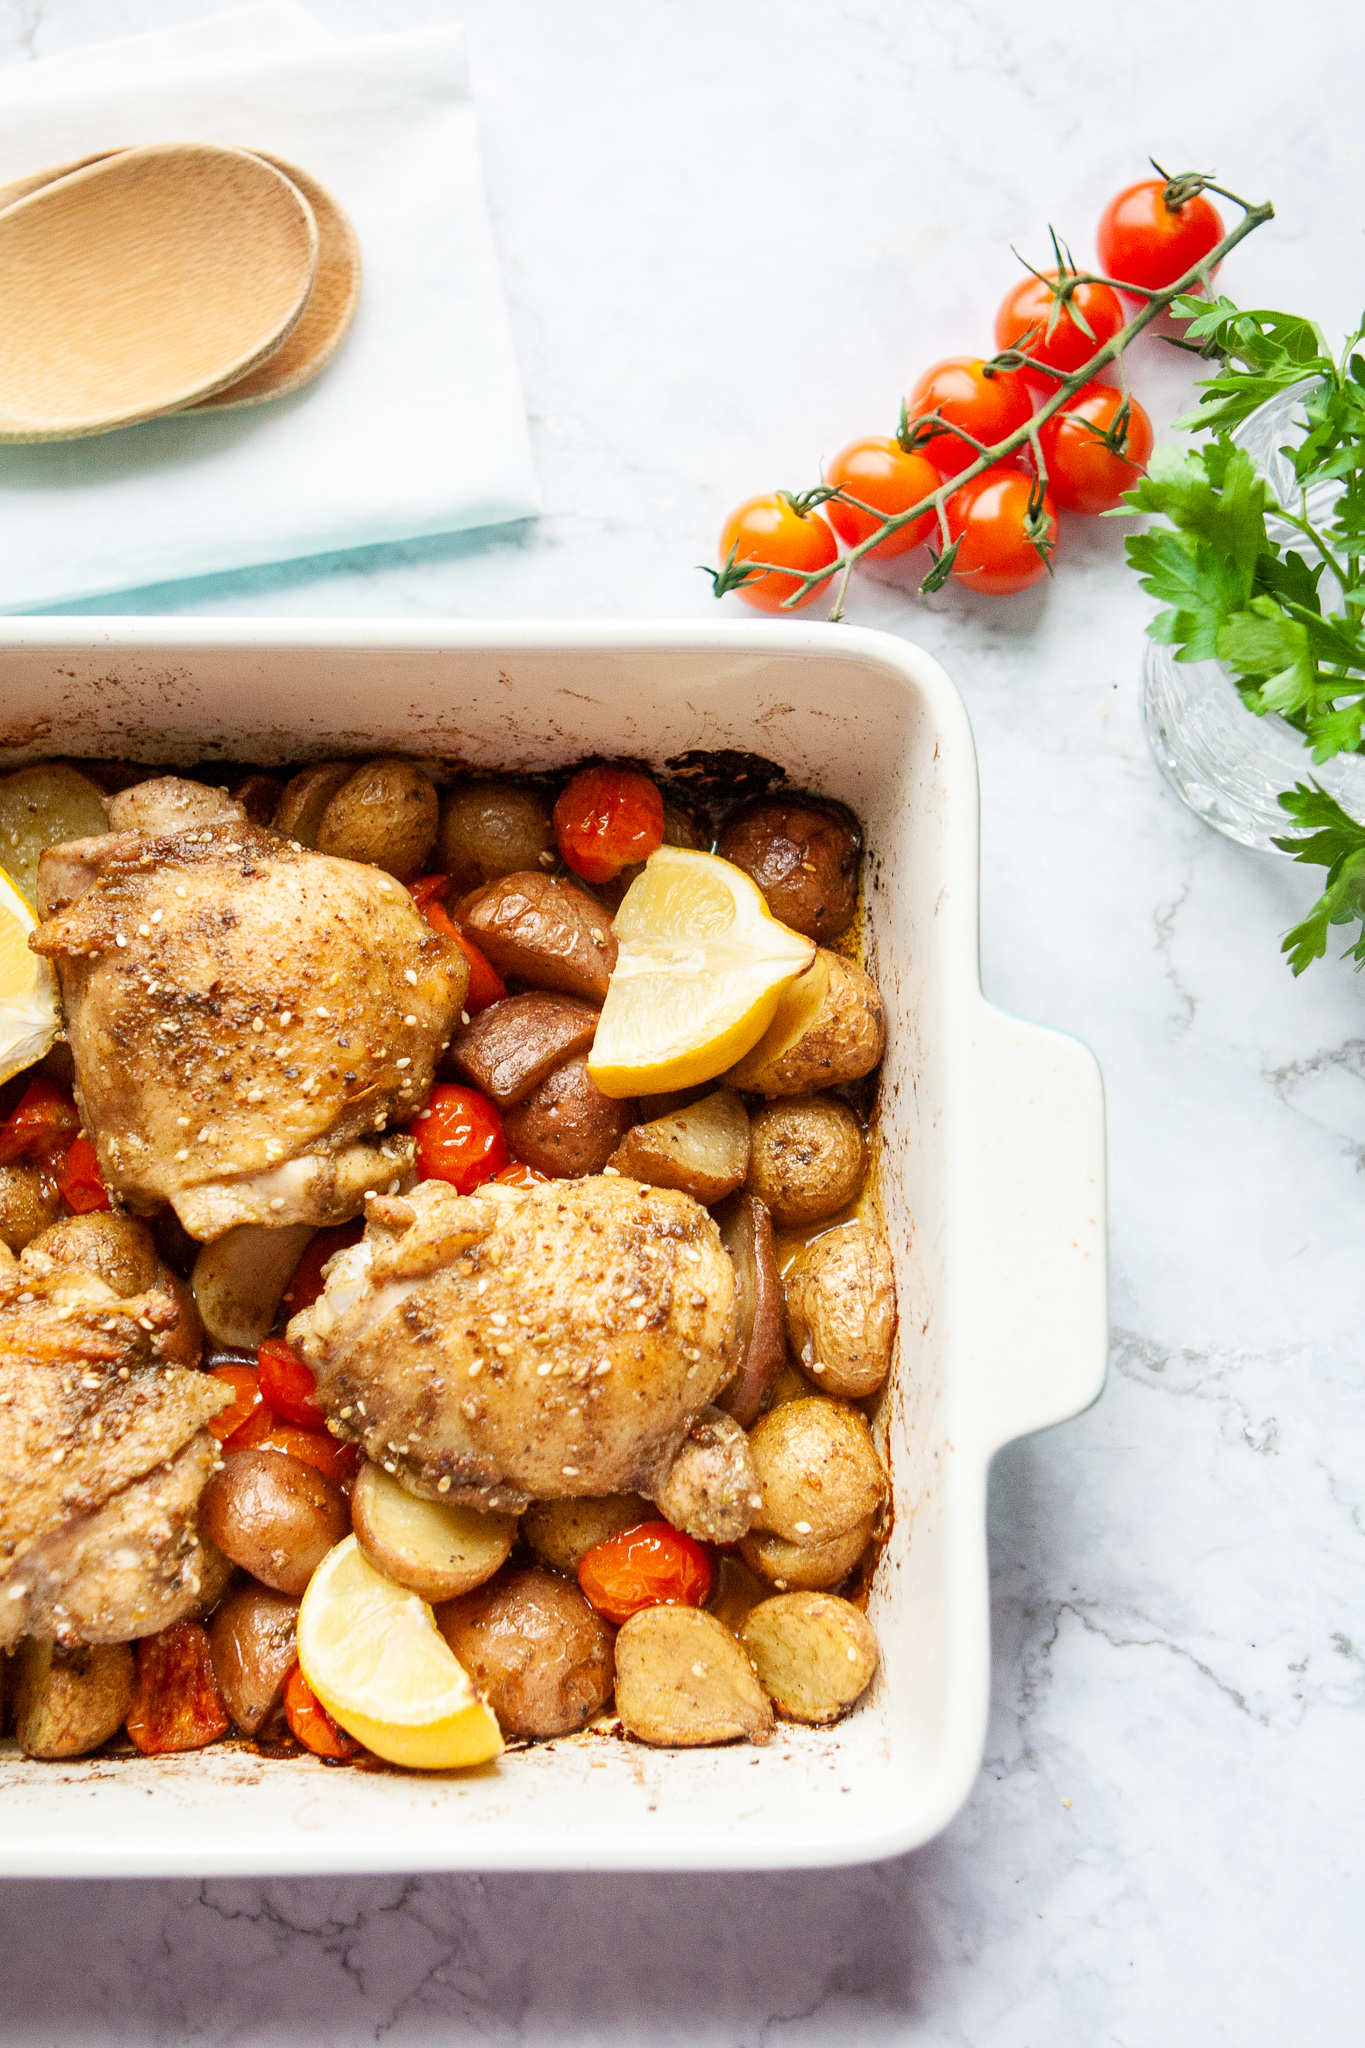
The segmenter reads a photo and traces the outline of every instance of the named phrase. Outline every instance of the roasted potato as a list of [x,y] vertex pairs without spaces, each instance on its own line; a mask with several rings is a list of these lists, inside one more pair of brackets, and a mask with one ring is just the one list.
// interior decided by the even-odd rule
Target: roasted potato
[[752,1529],[740,1542],[741,1555],[753,1571],[778,1590],[797,1589],[820,1590],[835,1586],[854,1569],[872,1538],[874,1520],[870,1516],[846,1532],[823,1543],[787,1541],[773,1533]]
[[736,1194],[717,1217],[723,1243],[734,1265],[736,1277],[740,1366],[737,1375],[717,1399],[717,1405],[748,1429],[760,1414],[785,1360],[782,1283],[775,1253],[771,1219],[765,1205],[752,1194]]
[[30,1244],[28,1265],[38,1272],[46,1269],[38,1262],[50,1260],[59,1266],[78,1266],[102,1279],[118,1296],[126,1298],[155,1288],[168,1277],[148,1226],[137,1219],[105,1212],[95,1212],[64,1217],[41,1232]]
[[718,1555],[714,1563],[712,1592],[706,1608],[732,1632],[738,1635],[749,1614],[759,1603],[772,1597],[772,1587],[751,1570],[739,1555],[726,1551]]
[[22,1161],[0,1167],[0,1240],[14,1252],[20,1252],[37,1236],[55,1222],[61,1211],[62,1199],[54,1176],[42,1163]]
[[639,1740],[655,1746],[678,1747],[709,1746],[745,1738],[761,1745],[772,1735],[772,1712],[748,1657],[731,1631],[712,1614],[686,1607],[656,1606],[635,1614],[622,1627],[616,1640],[616,1705],[624,1729]]
[[492,1577],[507,1558],[516,1532],[516,1517],[417,1498],[370,1460],[362,1465],[351,1494],[352,1525],[362,1551],[376,1570],[430,1602],[446,1601],[470,1591]]
[[588,1551],[615,1534],[656,1518],[655,1507],[635,1493],[600,1497],[564,1498],[533,1502],[520,1519],[520,1533],[537,1555],[557,1570],[576,1578],[579,1565]]
[[737,1541],[748,1529],[762,1499],[745,1432],[732,1416],[713,1406],[701,1410],[655,1494],[656,1506],[671,1524],[698,1540],[720,1544]]
[[30,904],[36,904],[37,868],[42,851],[51,846],[108,832],[109,819],[102,793],[88,777],[64,762],[26,766],[0,780],[0,866]]
[[757,1045],[725,1077],[735,1086],[773,1097],[800,1095],[860,1078],[875,1067],[885,1050],[885,1012],[877,987],[862,968],[838,954],[821,947],[809,972],[796,978],[782,996],[772,1024]]
[[575,1585],[540,1567],[506,1569],[485,1586],[437,1608],[436,1620],[452,1652],[487,1700],[506,1738],[556,1737],[577,1730],[610,1699],[613,1685],[612,1632]]
[[412,762],[394,758],[380,758],[366,763],[346,780],[329,800],[317,830],[317,852],[376,866],[405,884],[423,871],[436,839],[440,804],[430,778]]
[[174,775],[149,777],[106,798],[109,826],[117,832],[144,831],[157,835],[236,818],[240,822],[246,813],[230,799],[225,788]]
[[508,783],[478,780],[458,785],[449,792],[442,807],[439,837],[441,864],[453,879],[457,890],[463,894],[509,874],[552,867],[556,861],[556,842],[549,804],[536,792]]
[[208,1335],[218,1344],[250,1350],[262,1343],[271,1330],[282,1296],[305,1248],[316,1232],[312,1225],[287,1225],[274,1229],[258,1224],[241,1224],[198,1251],[191,1278],[194,1297]]
[[314,849],[322,819],[333,797],[351,778],[355,771],[355,762],[329,762],[314,764],[302,770],[285,785],[271,822],[272,829],[281,836],[306,848]]
[[764,798],[745,806],[728,820],[716,846],[719,854],[747,872],[762,891],[774,916],[783,924],[823,943],[840,935],[852,921],[856,911],[861,844],[859,831],[850,813],[828,803],[802,799]]
[[680,1190],[706,1206],[720,1201],[742,1185],[749,1167],[750,1142],[748,1118],[737,1092],[721,1087],[690,1106],[629,1130],[608,1164],[621,1173],[646,1184]]
[[127,1643],[82,1646],[64,1649],[51,1642],[28,1638],[22,1642],[15,1660],[16,1733],[23,1752],[33,1758],[58,1759],[84,1755],[108,1739],[122,1725],[135,1691],[134,1653]]
[[783,1717],[814,1725],[831,1723],[848,1711],[870,1684],[880,1658],[876,1637],[865,1616],[849,1602],[827,1593],[800,1591],[777,1595],[754,1609],[742,1627],[740,1638],[752,1661],[763,1689]]
[[760,1418],[748,1441],[763,1500],[754,1517],[754,1527],[794,1544],[828,1544],[876,1513],[887,1496],[888,1482],[864,1415],[852,1407],[816,1396],[811,1400],[788,1403]]
[[299,1600],[262,1585],[248,1582],[234,1590],[218,1609],[208,1626],[214,1676],[224,1703],[235,1725],[249,1736],[256,1734],[280,1705],[287,1676],[297,1658],[296,1634]]
[[631,1117],[631,1104],[603,1095],[588,1074],[586,1057],[580,1054],[554,1069],[525,1100],[505,1116],[502,1132],[513,1157],[552,1177],[576,1178],[599,1173],[613,1156]]
[[896,1319],[895,1282],[890,1250],[884,1236],[858,1222],[820,1237],[800,1250],[786,1273],[785,1288],[787,1338],[804,1371],[812,1375],[823,1392],[849,1399],[865,1397],[882,1384],[889,1370]]
[[819,1390],[806,1378],[787,1354],[763,1401],[763,1411],[767,1412],[794,1400],[815,1398]]
[[505,1111],[522,1101],[557,1065],[590,1048],[600,1013],[588,1003],[560,994],[533,992],[507,997],[484,1010],[451,1040],[447,1061]]
[[766,1104],[751,1121],[751,1158],[747,1186],[767,1207],[776,1225],[796,1229],[820,1221],[846,1207],[860,1191],[866,1169],[866,1147],[859,1123],[845,1103],[831,1096],[813,1095]]
[[609,977],[616,963],[617,948],[606,912],[584,890],[538,871],[509,874],[464,897],[456,908],[456,921],[502,975],[517,977],[531,985],[579,997],[600,1007],[605,999]]
[[264,828],[271,828],[282,794],[281,784],[273,778],[258,771],[253,771],[239,777],[230,777],[227,786],[229,796],[242,807],[251,823]]
[[301,1596],[321,1558],[350,1531],[350,1515],[342,1491],[312,1466],[287,1453],[268,1449],[249,1449],[228,1454],[206,1486],[200,1502],[199,1519],[202,1530],[228,1557],[265,1585],[294,1597]]

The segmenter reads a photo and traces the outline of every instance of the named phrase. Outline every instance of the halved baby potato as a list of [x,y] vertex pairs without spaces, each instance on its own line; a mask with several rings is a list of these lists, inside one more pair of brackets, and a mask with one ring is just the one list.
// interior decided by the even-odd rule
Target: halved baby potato
[[539,1557],[557,1570],[576,1577],[580,1563],[590,1549],[625,1530],[657,1518],[655,1507],[636,1493],[597,1497],[567,1497],[533,1502],[521,1518],[521,1535]]
[[134,1698],[135,1678],[133,1654],[127,1643],[79,1646],[66,1650],[51,1642],[28,1638],[21,1644],[16,1662],[15,1730],[24,1755],[42,1759],[60,1759],[82,1755],[99,1746],[119,1728]]
[[32,908],[36,906],[37,869],[41,853],[50,846],[106,833],[111,827],[102,794],[90,779],[67,763],[26,766],[0,780],[0,865]]
[[747,1655],[732,1632],[711,1614],[688,1607],[654,1606],[630,1617],[616,1638],[616,1706],[623,1726],[630,1735],[653,1746],[676,1747],[708,1746],[743,1739],[762,1744],[772,1735],[772,1711]]
[[855,961],[822,947],[809,973],[797,979],[784,991],[771,1025],[755,1047],[725,1076],[733,1085],[774,1097],[801,1095],[849,1082],[870,1072],[885,1052],[885,1009],[875,983]]
[[411,1494],[373,1462],[366,1461],[357,1477],[351,1499],[352,1525],[362,1551],[377,1571],[432,1603],[450,1600],[473,1589],[492,1577],[509,1555],[516,1530],[516,1517],[431,1501]]
[[879,1652],[875,1634],[859,1608],[831,1593],[798,1591],[776,1595],[754,1608],[742,1626],[740,1638],[751,1659],[764,1690],[782,1716],[812,1725],[828,1724],[846,1713],[868,1687],[877,1667]]
[[738,1094],[726,1086],[671,1114],[630,1129],[608,1163],[620,1173],[646,1184],[679,1190],[706,1206],[720,1201],[742,1185],[749,1169],[750,1141],[748,1117]]

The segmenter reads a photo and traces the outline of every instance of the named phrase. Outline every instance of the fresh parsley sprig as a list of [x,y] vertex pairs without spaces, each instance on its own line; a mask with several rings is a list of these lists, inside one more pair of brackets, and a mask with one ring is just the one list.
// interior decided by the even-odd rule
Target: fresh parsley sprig
[[1329,926],[1361,921],[1361,932],[1347,954],[1365,965],[1365,827],[1352,818],[1316,781],[1310,786],[1301,783],[1279,796],[1278,803],[1306,829],[1303,835],[1276,837],[1272,843],[1298,861],[1328,868],[1327,887],[1307,917],[1287,933],[1281,946],[1296,977],[1326,952]]

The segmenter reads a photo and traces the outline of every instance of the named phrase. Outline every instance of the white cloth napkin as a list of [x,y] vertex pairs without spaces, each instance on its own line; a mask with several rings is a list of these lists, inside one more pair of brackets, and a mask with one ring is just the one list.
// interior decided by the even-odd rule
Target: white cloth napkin
[[312,385],[282,401],[219,416],[169,418],[82,442],[0,447],[0,611],[25,611],[165,581],[518,519],[540,507],[525,414],[482,186],[473,106],[460,34],[446,29],[334,42],[291,0],[260,3],[184,27],[0,72],[0,181],[108,147],[166,140],[214,140],[267,150],[300,163],[331,190],[352,216],[361,246],[365,277],[354,325],[336,358]]

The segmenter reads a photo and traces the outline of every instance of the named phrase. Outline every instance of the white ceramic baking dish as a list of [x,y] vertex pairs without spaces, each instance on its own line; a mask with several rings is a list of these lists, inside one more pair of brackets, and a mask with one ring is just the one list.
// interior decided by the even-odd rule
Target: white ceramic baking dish
[[770,1746],[665,1753],[596,1735],[550,1743],[463,1776],[331,1772],[311,1758],[269,1762],[228,1744],[184,1757],[39,1764],[0,1748],[0,1875],[89,1875],[796,1866],[872,1860],[920,1845],[946,1824],[967,1796],[981,1757],[990,1687],[985,1482],[991,1455],[1009,1439],[1074,1416],[1100,1392],[1107,1352],[1103,1108],[1096,1063],[1079,1042],[1006,1015],[982,1000],[978,969],[978,795],[972,739],[962,701],[937,662],[895,638],[817,623],[533,624],[120,619],[0,620],[0,746],[9,765],[53,755],[277,760],[381,748],[507,768],[552,766],[593,751],[664,759],[690,748],[751,750],[782,762],[793,781],[847,800],[864,819],[869,843],[867,960],[886,997],[890,1023],[881,1116],[881,1190],[897,1266],[901,1332],[887,1427],[896,1519],[870,1598],[883,1667],[862,1707],[832,1731],[782,1726]]

